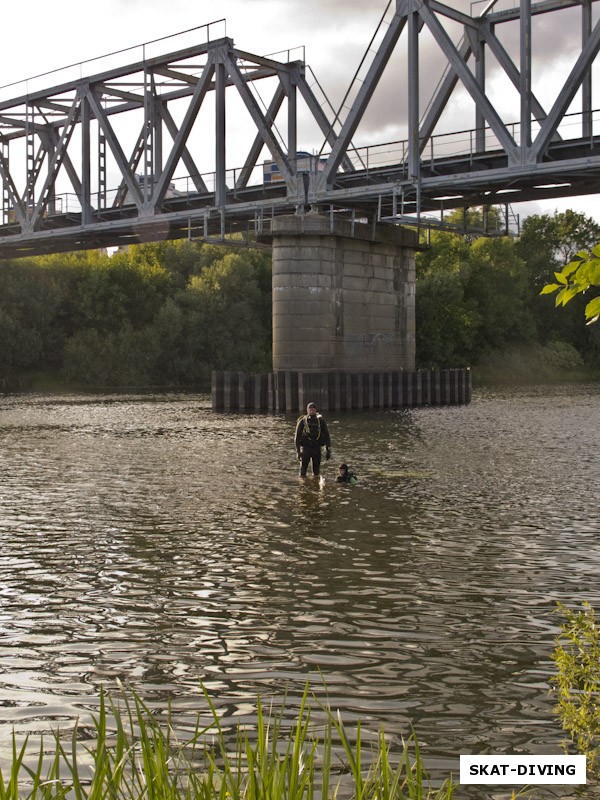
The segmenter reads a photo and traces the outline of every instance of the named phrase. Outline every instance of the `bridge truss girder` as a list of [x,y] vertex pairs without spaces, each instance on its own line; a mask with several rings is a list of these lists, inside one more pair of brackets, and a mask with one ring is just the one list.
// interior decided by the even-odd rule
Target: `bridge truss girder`
[[[133,227],[150,230],[158,218],[173,219],[181,215],[182,197],[201,208],[194,218],[204,220],[209,216],[223,218],[222,208],[247,190],[261,153],[266,150],[276,167],[278,183],[272,194],[292,196],[297,192],[296,162],[298,95],[302,98],[324,139],[333,142],[331,127],[306,78],[302,61],[281,62],[236,50],[231,39],[224,38],[37,92],[0,102],[0,178],[3,188],[3,224],[0,228],[0,251],[27,252],[34,240],[77,245],[77,236],[115,244],[132,234]],[[226,155],[226,99],[234,95],[245,109],[255,132],[245,162],[230,187]],[[276,87],[269,108],[263,109],[252,86],[268,78]],[[73,208],[63,214],[56,213],[55,198],[67,195],[74,197]],[[212,158],[211,187],[197,160],[209,152]],[[172,185],[177,170],[184,170],[188,191],[179,193]],[[275,129],[277,114],[287,104],[285,138]],[[203,111],[206,117],[200,126],[199,118]]]
[[[560,138],[558,128],[578,90],[583,89],[583,113],[584,136],[591,132],[591,68],[600,48],[600,20],[592,27],[590,5],[597,0],[546,0],[533,4],[528,0],[520,0],[520,8],[493,14],[491,10],[495,4],[492,0],[481,17],[471,17],[435,0],[396,0],[396,8],[386,33],[341,130],[326,166],[319,177],[321,186],[333,185],[343,157],[346,153],[404,30],[408,32],[408,64],[405,90],[409,100],[407,160],[410,176],[419,178],[421,155],[427,148],[442,113],[448,105],[456,85],[461,83],[473,100],[478,121],[476,132],[481,134],[487,124],[506,157],[508,168],[539,164],[547,157],[550,142]],[[531,91],[533,68],[531,26],[533,17],[576,7],[582,10],[582,50],[547,114]],[[521,96],[520,121],[521,139],[517,142],[511,129],[515,120],[504,121],[485,92],[484,53],[486,45],[495,56],[499,65]],[[430,34],[447,61],[448,69],[424,119],[419,117],[419,37],[424,32]],[[520,21],[520,68],[515,65],[495,33],[500,23]],[[454,44],[442,21],[445,17],[464,26],[464,41]],[[536,138],[531,138],[532,118],[541,123]],[[473,55],[475,62],[475,71],[467,63]],[[480,151],[486,150],[482,141]]]
[[[592,25],[592,0],[520,0],[520,7],[494,13],[495,0],[491,0],[481,17],[470,16],[436,0],[390,0],[391,18],[348,113],[328,114],[309,85],[303,61],[282,62],[238,50],[227,37],[0,102],[0,173],[3,219],[0,228],[0,256],[105,246],[184,236],[223,238],[228,231],[251,227],[259,233],[266,217],[292,211],[335,206],[395,222],[414,222],[423,213],[461,206],[482,205],[598,192],[600,176],[600,138],[594,135],[590,71],[600,49],[600,21]],[[391,58],[405,37],[407,44],[406,70],[397,88],[408,100],[407,140],[394,163],[373,166],[352,143]],[[559,13],[568,9],[581,10],[582,49],[548,109],[532,91],[535,63],[531,43],[532,21],[541,14]],[[438,156],[438,123],[461,85],[474,103],[475,122],[470,149],[464,155]],[[448,65],[424,116],[419,108],[420,40],[426,34]],[[486,56],[489,52],[521,98],[518,121],[504,119],[486,88]],[[227,143],[233,116],[243,108],[251,128],[246,159],[234,176],[227,163]],[[299,146],[298,105],[301,100],[322,140],[321,153],[308,168],[295,157]],[[581,136],[570,140],[561,135],[560,125],[577,93],[581,93]],[[511,58],[499,32],[503,23],[518,22],[520,29],[519,65]],[[276,168],[277,181],[267,186],[262,177],[251,183],[261,154],[266,152]],[[269,84],[270,100],[262,106],[255,86]],[[74,209],[58,205],[65,188],[75,200]],[[187,186],[185,193],[172,190],[183,171]],[[206,154],[211,153],[211,170],[203,167]],[[278,133],[282,117],[286,135]],[[457,43],[456,28],[464,33]]]
[[[592,25],[592,0],[520,0],[519,7],[493,13],[497,0],[491,0],[482,15],[474,18],[436,0],[395,0],[393,16],[388,19],[386,32],[339,133],[324,170],[317,177],[311,198],[316,204],[325,194],[332,204],[356,203],[357,198],[378,197],[378,217],[397,222],[420,222],[422,212],[438,212],[450,208],[500,204],[597,193],[600,179],[600,140],[593,130],[592,69],[600,49],[600,20]],[[398,81],[398,93],[403,91],[408,103],[408,133],[401,169],[373,170],[361,193],[354,188],[355,181],[340,168],[340,159],[351,151],[350,140],[356,135],[393,53],[406,38],[407,62],[404,82]],[[532,48],[532,21],[537,16],[570,10],[581,15],[581,49],[550,107],[546,110],[532,90],[535,60]],[[461,85],[474,103],[475,129],[462,133],[471,134],[475,144],[459,166],[458,159],[434,157],[434,140],[440,140],[436,128],[444,111],[451,106],[456,87]],[[446,60],[447,68],[423,117],[419,112],[419,43],[422,35],[428,35]],[[503,119],[486,88],[486,52],[493,54],[497,68],[520,95],[519,118]],[[560,128],[577,93],[581,91],[581,108],[577,121],[581,128],[581,137],[564,141]],[[514,63],[498,33],[502,23],[519,23],[520,37],[519,65]],[[445,25],[448,21],[463,28],[463,39],[456,44]],[[402,207],[411,209],[407,213],[397,210]],[[534,137],[532,123],[539,129]],[[382,214],[382,202],[389,210]]]

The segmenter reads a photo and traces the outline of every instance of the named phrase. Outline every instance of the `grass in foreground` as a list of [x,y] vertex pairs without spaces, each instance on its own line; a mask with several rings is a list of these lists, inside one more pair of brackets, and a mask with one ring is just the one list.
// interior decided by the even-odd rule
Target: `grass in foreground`
[[432,788],[414,735],[393,751],[381,729],[375,741],[366,746],[359,723],[351,738],[339,714],[318,704],[321,713],[320,734],[314,724],[307,689],[304,693],[292,731],[283,730],[283,710],[266,712],[258,698],[256,727],[249,731],[240,726],[232,734],[222,729],[216,709],[205,691],[212,718],[209,727],[197,727],[189,741],[179,741],[168,719],[161,722],[137,695],[124,693],[119,704],[101,692],[99,712],[87,743],[81,743],[77,727],[66,744],[58,731],[50,736],[51,748],[42,741],[33,755],[28,740],[19,746],[13,733],[11,771],[0,775],[0,800],[53,800],[63,797],[78,800],[192,800],[327,800],[338,797],[359,800],[451,800],[457,787],[449,777],[440,788]]

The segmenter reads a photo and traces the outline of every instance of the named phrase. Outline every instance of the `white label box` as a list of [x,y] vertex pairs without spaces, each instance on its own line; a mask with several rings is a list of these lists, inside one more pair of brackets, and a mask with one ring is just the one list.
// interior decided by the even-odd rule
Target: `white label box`
[[522,785],[538,785],[542,784],[571,785],[586,783],[586,756],[580,755],[460,755],[460,784],[499,785],[503,784]]

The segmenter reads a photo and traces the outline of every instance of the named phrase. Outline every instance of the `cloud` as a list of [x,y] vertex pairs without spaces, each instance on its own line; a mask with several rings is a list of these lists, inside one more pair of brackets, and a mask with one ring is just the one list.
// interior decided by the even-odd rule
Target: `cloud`
[[[533,88],[540,102],[549,110],[580,50],[581,9],[573,8],[559,12],[534,16],[532,23],[533,53]],[[406,33],[404,33],[371,100],[355,139],[365,141],[383,141],[379,136],[395,131],[402,136],[407,124],[407,99],[409,78],[406,61]],[[338,107],[363,52],[358,41],[362,33],[363,42],[369,39],[365,24],[354,28],[346,18],[343,24],[353,31],[352,44],[344,48],[339,37],[330,42],[328,50],[318,49],[318,62],[313,65],[334,105]],[[488,50],[486,90],[493,104],[507,124],[518,121],[520,110],[518,92]],[[420,60],[421,116],[424,111],[449,63],[434,38],[424,30],[420,37]],[[441,129],[446,131],[464,129],[475,126],[475,105],[465,87],[459,82],[442,120]],[[518,68],[520,45],[519,23],[496,25],[496,34]],[[442,18],[442,22],[456,45],[462,36],[462,28]],[[327,9],[336,8],[339,4],[333,0],[324,4]],[[472,58],[469,66],[474,70]]]

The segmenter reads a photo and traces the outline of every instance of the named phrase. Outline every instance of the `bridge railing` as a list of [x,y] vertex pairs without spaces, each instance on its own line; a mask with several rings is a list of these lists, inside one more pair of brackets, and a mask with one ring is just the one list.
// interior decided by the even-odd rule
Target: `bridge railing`
[[[82,213],[82,205],[79,196],[72,192],[66,192],[57,195],[49,202],[45,216],[77,215]],[[166,195],[166,200],[185,200],[200,195],[192,176],[181,176],[173,179]],[[96,211],[100,213],[109,211],[117,207],[116,202],[120,195],[120,189],[116,185],[101,194],[96,193],[92,200]],[[217,172],[206,172],[200,176],[206,188],[204,195],[214,195],[217,182]],[[236,181],[242,171],[242,167],[226,170],[226,187],[236,195]],[[8,222],[13,223],[17,220],[13,209],[8,208]],[[135,205],[128,193],[122,203],[125,207]],[[256,184],[256,188],[262,188],[266,196],[268,187],[261,180]],[[262,176],[262,169],[257,166],[256,171]]]
[[[429,162],[433,166],[442,160],[467,157],[474,161],[487,153],[500,150],[501,146],[491,128],[487,127],[481,129],[473,128],[448,133],[436,134],[431,137],[421,155],[422,160]],[[366,171],[367,175],[373,171],[395,166],[400,167],[400,172],[406,172],[409,146],[407,139],[348,149],[348,155],[357,169]],[[565,141],[582,139],[584,115],[581,111],[565,115],[562,125],[557,130]],[[519,122],[512,122],[507,127],[516,145],[521,145],[521,126]],[[600,109],[591,111],[592,129],[592,139],[600,123]],[[534,139],[541,127],[540,122],[534,121],[530,128]],[[483,150],[480,146],[482,140],[484,144]],[[327,158],[328,153],[324,153],[322,157]]]
[[25,96],[38,91],[47,91],[49,79],[56,85],[60,85],[83,79],[112,69],[123,67],[123,54],[129,54],[131,63],[143,62],[153,57],[164,55],[167,41],[169,50],[177,51],[226,36],[226,20],[223,18],[173,34],[81,61],[0,86],[0,101],[10,100],[16,96]]

